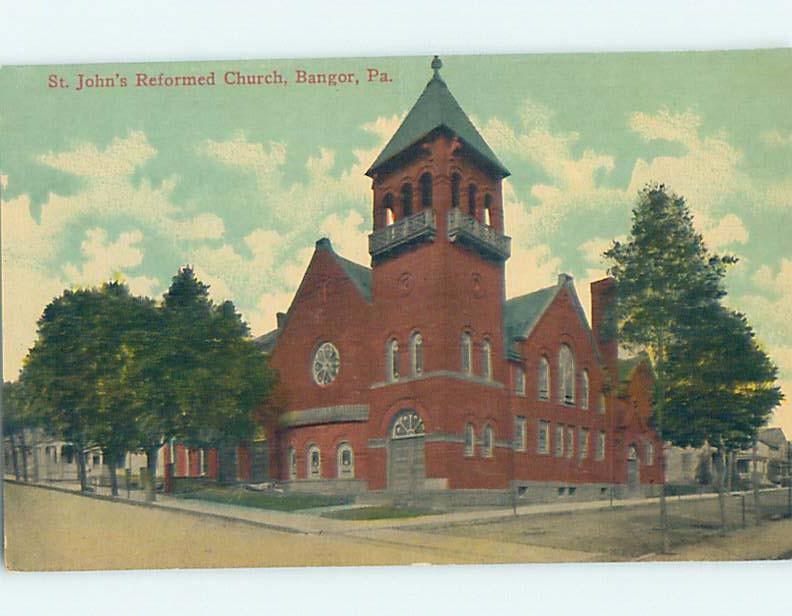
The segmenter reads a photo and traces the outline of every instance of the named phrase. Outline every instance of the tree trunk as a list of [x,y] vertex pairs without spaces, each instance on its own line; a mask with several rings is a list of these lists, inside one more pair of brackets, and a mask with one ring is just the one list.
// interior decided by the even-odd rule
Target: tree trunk
[[217,452],[218,466],[217,481],[221,484],[230,484],[236,481],[237,460],[236,459],[236,450],[235,446],[222,443],[218,445]]
[[718,451],[718,460],[719,462],[717,471],[718,473],[718,496],[720,520],[720,534],[723,535],[726,533],[726,521],[725,498],[726,476],[727,468],[723,442],[721,441]]
[[78,470],[78,477],[80,485],[80,489],[82,493],[87,492],[86,459],[85,452],[81,444],[74,444]]
[[30,446],[32,462],[32,482],[39,482],[40,478],[39,458],[38,439],[35,431],[33,431],[32,436],[32,441]]
[[114,451],[105,451],[105,460],[108,467],[111,489],[111,495],[115,497],[119,496],[118,487],[118,483],[116,463],[117,457]]
[[727,491],[730,495],[733,491],[733,486],[734,464],[734,451],[730,450],[727,455],[727,473],[728,471],[727,480]]
[[662,345],[658,345],[660,351],[659,356],[660,358],[657,372],[659,376],[656,383],[657,393],[657,402],[655,410],[655,415],[657,432],[661,440],[662,446],[663,469],[660,488],[660,519],[662,539],[662,554],[669,554],[671,550],[668,523],[666,492],[665,451],[665,440],[663,436],[663,416],[665,397],[665,387],[662,381]]
[[24,433],[24,429],[20,433],[20,449],[22,457],[22,473],[24,483],[29,481],[28,469],[27,446]]
[[18,457],[19,453],[17,449],[17,445],[15,436],[11,435],[10,439],[11,445],[11,452],[13,469],[16,481],[20,481],[20,469]]
[[146,500],[152,502],[156,501],[156,480],[157,458],[159,446],[154,446],[146,449],[147,465],[145,486],[146,496]]

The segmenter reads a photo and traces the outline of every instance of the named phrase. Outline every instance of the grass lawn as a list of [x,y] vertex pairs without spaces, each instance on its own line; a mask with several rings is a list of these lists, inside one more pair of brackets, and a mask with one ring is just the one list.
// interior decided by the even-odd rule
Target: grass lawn
[[181,498],[207,501],[280,511],[294,511],[314,508],[348,504],[351,499],[341,496],[329,496],[310,494],[281,494],[251,491],[236,487],[210,486],[175,495]]
[[384,519],[409,518],[435,514],[438,513],[428,509],[423,509],[406,507],[384,506],[369,506],[328,512],[321,514],[324,517],[343,520],[371,520]]

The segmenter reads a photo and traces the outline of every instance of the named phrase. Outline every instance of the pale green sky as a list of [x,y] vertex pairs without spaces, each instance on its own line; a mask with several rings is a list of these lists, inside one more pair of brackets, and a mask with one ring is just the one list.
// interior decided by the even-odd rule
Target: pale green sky
[[[136,292],[160,296],[180,264],[192,263],[218,299],[232,298],[257,334],[274,326],[274,312],[286,309],[318,237],[329,236],[340,253],[367,265],[366,236],[371,226],[369,181],[363,174],[430,78],[429,57],[406,58],[1,68],[0,73],[0,178],[2,182],[3,334],[4,379],[15,378],[44,305],[65,287],[98,283],[120,274]],[[588,302],[587,282],[605,273],[598,256],[610,240],[627,232],[635,193],[647,180],[662,181],[687,198],[709,246],[738,255],[741,260],[727,278],[729,304],[747,313],[767,351],[781,368],[783,389],[792,396],[792,259],[789,237],[792,219],[792,139],[790,51],[446,57],[442,73],[452,92],[513,176],[506,182],[506,222],[514,250],[507,269],[509,296],[550,284],[561,270],[574,274],[582,301]],[[197,75],[214,71],[218,82],[228,69],[257,74],[278,69],[290,83],[284,87],[134,88],[135,72]],[[312,72],[355,72],[361,84],[335,87],[300,85],[293,82],[298,68]],[[77,90],[77,73],[91,74],[127,76],[129,87]],[[792,437],[792,405],[788,401],[776,418]],[[369,66],[389,73],[391,83],[365,82]],[[50,73],[63,77],[71,88],[47,88]]]

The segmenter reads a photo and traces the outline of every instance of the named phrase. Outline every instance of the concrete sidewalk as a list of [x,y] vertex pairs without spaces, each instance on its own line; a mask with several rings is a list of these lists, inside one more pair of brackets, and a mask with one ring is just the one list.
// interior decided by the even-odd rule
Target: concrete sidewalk
[[[417,529],[460,524],[483,523],[517,517],[548,514],[558,514],[657,505],[658,497],[614,500],[612,504],[608,500],[535,504],[504,508],[447,512],[410,518],[370,520],[340,520],[323,517],[319,514],[325,509],[313,510],[309,509],[296,512],[286,512],[192,499],[186,499],[158,493],[156,502],[145,501],[143,492],[139,490],[131,492],[131,498],[127,498],[124,490],[120,497],[113,497],[108,494],[98,493],[87,494],[89,497],[218,518],[239,521],[285,532],[311,534],[333,533],[340,534],[377,529]],[[71,493],[79,492],[79,484],[75,482],[54,482],[50,483],[24,484]],[[717,498],[717,494],[697,494],[678,497],[669,497],[669,501],[701,500]]]

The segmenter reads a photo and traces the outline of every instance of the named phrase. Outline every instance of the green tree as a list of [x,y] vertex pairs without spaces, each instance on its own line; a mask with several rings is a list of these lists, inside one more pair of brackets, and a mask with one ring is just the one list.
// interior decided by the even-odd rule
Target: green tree
[[152,300],[132,296],[124,284],[109,282],[97,288],[68,291],[47,306],[39,323],[38,337],[23,369],[22,380],[38,413],[52,431],[60,434],[75,446],[81,489],[86,490],[85,461],[85,448],[95,446],[101,448],[109,470],[113,496],[118,494],[117,463],[127,451],[137,448],[140,441],[138,417],[147,404],[140,383],[145,378],[149,336],[156,314]]
[[147,360],[142,370],[141,391],[146,403],[138,415],[139,447],[145,451],[147,459],[146,488],[148,500],[155,500],[155,481],[159,449],[173,438],[189,439],[200,423],[197,416],[201,413],[210,390],[210,366],[207,360],[210,338],[208,334],[213,308],[208,295],[208,286],[199,281],[190,267],[183,267],[177,272],[157,309],[156,318],[148,336],[147,347]]
[[251,342],[248,328],[230,301],[216,306],[208,296],[209,287],[197,279],[192,268],[182,267],[164,296],[160,311],[162,334],[154,351],[150,383],[153,387],[152,407],[160,421],[159,442],[150,448],[149,464],[156,461],[156,452],[160,444],[176,437],[191,445],[217,447],[220,454],[218,479],[231,477],[229,449],[238,443],[251,437],[255,429],[255,410],[266,401],[274,381],[265,356]]
[[[617,241],[603,254],[611,263],[609,271],[616,281],[615,303],[613,307],[614,331],[623,344],[648,352],[656,373],[653,412],[654,427],[664,442],[669,440],[666,413],[667,392],[669,387],[669,350],[697,319],[700,310],[718,301],[725,293],[722,282],[726,267],[736,261],[733,257],[712,255],[707,251],[701,236],[695,231],[691,215],[683,198],[674,194],[661,185],[650,185],[641,191],[634,209],[630,236],[626,242]],[[669,550],[665,478],[661,487],[660,508],[664,552]]]
[[718,488],[722,531],[726,529],[725,500],[725,487],[728,480],[727,454],[750,447],[759,428],[766,423],[774,407],[780,403],[783,397],[777,383],[777,368],[757,343],[754,333],[745,316],[714,303],[700,309],[695,321],[680,329],[668,351],[667,377],[671,386],[666,388],[666,414],[665,433],[669,440],[680,446],[700,446],[706,442],[716,447],[718,452],[716,484]]
[[81,491],[87,491],[85,450],[91,443],[91,429],[96,423],[95,389],[97,369],[101,354],[96,340],[92,335],[92,326],[97,320],[101,303],[97,289],[68,290],[48,304],[38,322],[38,337],[28,355],[20,377],[28,402],[50,431],[61,435],[74,445]]
[[192,436],[202,442],[216,447],[220,453],[218,475],[220,481],[234,480],[232,458],[228,453],[238,442],[251,440],[257,424],[257,413],[272,392],[275,379],[268,365],[267,357],[255,346],[250,338],[248,328],[231,302],[227,301],[213,309],[211,335],[213,342],[207,358],[208,363],[211,367],[211,389],[206,398],[208,403],[203,408],[203,412],[195,415],[199,422]]
[[92,403],[96,410],[94,421],[89,427],[89,437],[92,443],[101,448],[109,470],[112,494],[118,496],[117,465],[126,452],[139,448],[141,440],[140,424],[139,419],[147,407],[146,390],[142,385],[145,378],[152,332],[156,322],[155,304],[151,299],[132,296],[126,285],[112,282],[103,285],[98,291],[99,306],[92,324],[92,337],[96,341],[94,382],[89,392],[93,399]]
[[21,479],[28,482],[27,445],[25,438],[25,429],[33,427],[33,421],[26,407],[24,396],[19,382],[4,382],[2,386],[2,420],[3,434],[7,439],[10,447],[14,474],[17,481]]

